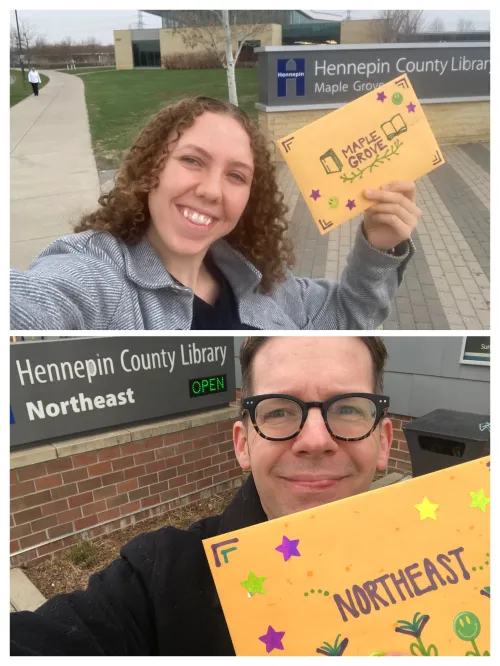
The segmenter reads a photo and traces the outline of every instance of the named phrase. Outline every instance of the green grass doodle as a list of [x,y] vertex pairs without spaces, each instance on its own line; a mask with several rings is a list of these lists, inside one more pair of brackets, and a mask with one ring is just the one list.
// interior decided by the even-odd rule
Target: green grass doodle
[[334,646],[325,641],[320,648],[315,649],[317,653],[328,656],[342,656],[348,644],[348,638],[344,638],[341,642],[340,640],[341,634],[338,634],[336,638]]

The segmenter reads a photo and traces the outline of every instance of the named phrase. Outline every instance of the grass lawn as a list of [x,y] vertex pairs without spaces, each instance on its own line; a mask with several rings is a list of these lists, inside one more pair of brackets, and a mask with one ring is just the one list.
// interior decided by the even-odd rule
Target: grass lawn
[[[100,169],[114,168],[118,167],[123,153],[130,147],[137,136],[153,115],[169,103],[178,101],[187,96],[201,94],[228,100],[226,77],[224,70],[159,70],[140,70],[104,71],[82,76],[84,84],[92,139],[97,164]],[[257,68],[236,69],[239,105],[255,119],[257,116],[255,106],[257,99]],[[82,71],[75,70],[77,75]]]
[[[28,70],[25,70],[25,80],[23,86],[22,70],[10,70],[10,76],[15,78],[15,82],[10,85],[10,108],[33,93],[32,87],[28,80]],[[49,80],[45,75],[41,74],[40,75],[42,82],[39,86],[39,90],[43,88]]]

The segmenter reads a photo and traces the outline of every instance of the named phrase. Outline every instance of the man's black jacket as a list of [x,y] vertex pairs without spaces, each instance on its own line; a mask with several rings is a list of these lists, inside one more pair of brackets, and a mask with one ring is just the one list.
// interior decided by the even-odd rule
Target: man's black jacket
[[11,612],[11,655],[80,655],[233,656],[234,650],[202,544],[204,539],[262,522],[267,520],[251,475],[223,514],[201,520],[184,531],[169,527],[140,535],[121,549],[119,558],[102,571],[92,575],[86,591],[79,591],[55,596],[33,612]]

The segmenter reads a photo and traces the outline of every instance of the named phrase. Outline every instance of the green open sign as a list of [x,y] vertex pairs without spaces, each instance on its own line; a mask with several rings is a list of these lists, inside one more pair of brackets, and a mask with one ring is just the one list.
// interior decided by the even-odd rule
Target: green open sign
[[223,392],[227,391],[227,387],[226,374],[222,375],[218,375],[197,379],[190,379],[189,382],[190,397],[196,397],[204,395]]

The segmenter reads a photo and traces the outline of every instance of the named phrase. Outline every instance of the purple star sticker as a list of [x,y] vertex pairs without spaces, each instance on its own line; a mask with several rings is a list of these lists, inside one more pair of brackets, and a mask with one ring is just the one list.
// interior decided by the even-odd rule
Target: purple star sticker
[[285,633],[284,631],[275,631],[270,624],[268,627],[267,633],[259,638],[266,646],[266,652],[269,653],[274,649],[284,650],[282,639]]
[[300,555],[297,547],[300,539],[292,540],[289,539],[285,536],[283,536],[282,543],[277,547],[275,549],[283,554],[285,563],[293,556],[299,557]]
[[417,106],[412,103],[411,103],[407,105],[408,112],[410,113],[414,113]]
[[315,202],[321,196],[319,190],[312,190],[312,192],[310,196],[311,199],[312,197]]
[[387,97],[384,91],[377,93],[377,101],[379,101],[384,102],[384,101]]
[[349,200],[348,198],[348,203],[346,204],[346,208],[347,206],[352,212],[352,209],[356,207],[355,200]]

